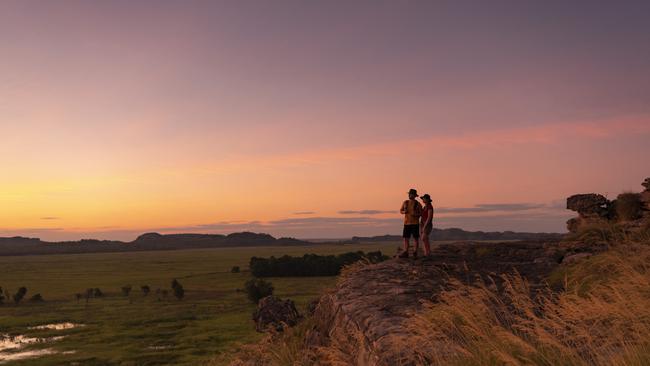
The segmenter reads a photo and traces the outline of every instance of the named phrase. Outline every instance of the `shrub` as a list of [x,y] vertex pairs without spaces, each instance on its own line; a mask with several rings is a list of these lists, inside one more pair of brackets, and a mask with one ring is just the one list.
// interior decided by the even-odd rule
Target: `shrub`
[[2,287],[0,287],[0,304],[1,306],[4,302],[5,296],[4,298],[4,293]]
[[271,283],[259,278],[253,278],[246,282],[244,288],[248,298],[254,303],[258,303],[260,299],[269,296],[273,294],[274,289]]
[[238,266],[233,266],[231,270],[231,273],[240,273],[240,267]]
[[615,207],[618,218],[623,221],[630,221],[635,220],[641,217],[643,207],[643,203],[639,194],[637,193],[621,193],[617,198],[615,203]]
[[31,302],[44,302],[44,300],[41,294],[39,293],[38,293],[34,295],[28,300]]
[[98,288],[94,288],[92,294],[93,297],[103,297],[103,292]]
[[143,285],[142,287],[141,285],[141,290],[144,296],[147,296],[148,295],[150,291],[150,287],[147,285]]
[[171,286],[175,297],[179,300],[181,300],[184,296],[184,291],[185,293],[183,286],[175,279],[173,279]]
[[13,296],[13,300],[16,305],[20,303],[24,297],[26,295],[27,291],[26,287],[20,287],[18,291]]
[[132,286],[130,285],[125,285],[127,286],[123,286],[121,289],[123,296],[128,297],[132,289]]

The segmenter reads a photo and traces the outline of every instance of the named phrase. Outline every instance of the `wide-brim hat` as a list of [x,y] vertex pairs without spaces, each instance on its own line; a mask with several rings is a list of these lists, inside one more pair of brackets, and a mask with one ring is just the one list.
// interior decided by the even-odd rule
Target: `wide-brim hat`
[[421,199],[424,200],[431,202],[432,200],[429,194],[425,194],[421,196]]
[[408,193],[409,195],[412,194],[416,196],[417,198],[418,194],[416,189],[410,189]]

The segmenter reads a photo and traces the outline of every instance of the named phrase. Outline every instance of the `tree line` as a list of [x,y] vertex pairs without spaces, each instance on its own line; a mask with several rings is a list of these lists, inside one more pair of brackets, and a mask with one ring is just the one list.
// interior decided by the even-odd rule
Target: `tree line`
[[252,275],[256,277],[299,277],[322,276],[334,276],[338,275],[343,267],[361,260],[366,260],[372,263],[377,263],[390,258],[379,251],[365,253],[361,251],[351,252],[338,255],[326,255],[306,254],[301,257],[295,257],[287,255],[277,258],[273,256],[267,258],[251,257],[249,265]]

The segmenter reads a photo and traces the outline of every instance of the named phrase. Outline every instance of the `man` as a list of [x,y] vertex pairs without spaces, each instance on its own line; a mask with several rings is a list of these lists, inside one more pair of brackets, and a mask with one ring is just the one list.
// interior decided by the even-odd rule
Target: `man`
[[417,258],[419,246],[419,238],[420,234],[419,221],[422,211],[422,206],[416,199],[418,196],[416,189],[410,189],[408,193],[408,200],[404,201],[399,212],[404,215],[403,244],[403,251],[399,256],[399,258],[408,258],[409,254],[409,241],[412,236],[414,239],[414,258]]
[[434,211],[431,198],[429,194],[424,194],[421,198],[424,203],[424,206],[421,217],[421,224],[420,224],[422,232],[421,234],[424,250],[424,256],[429,257],[431,252],[430,247],[430,242],[429,238],[433,228],[432,225],[432,220]]

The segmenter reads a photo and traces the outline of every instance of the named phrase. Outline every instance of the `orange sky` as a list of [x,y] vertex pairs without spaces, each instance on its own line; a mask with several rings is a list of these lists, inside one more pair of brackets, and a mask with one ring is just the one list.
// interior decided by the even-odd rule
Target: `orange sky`
[[[118,2],[103,6],[73,1],[57,6],[8,1],[0,5],[0,236],[22,235],[54,240],[88,237],[130,239],[144,231],[231,232],[245,229],[299,237],[338,237],[398,233],[400,224],[397,208],[410,187],[433,195],[437,226],[484,230],[562,231],[570,213],[562,208],[566,195],[594,191],[614,196],[622,190],[640,191],[640,183],[649,173],[647,159],[650,154],[650,69],[647,24],[631,7],[622,6],[625,22],[603,8],[585,14],[564,7],[558,15],[520,4],[499,12],[466,9],[449,4],[435,9],[420,1],[402,5],[313,5],[280,1],[275,7],[254,2],[239,6],[200,2],[149,7]],[[605,20],[621,26],[607,33],[597,27]],[[547,28],[546,17],[557,17],[553,28]]]

